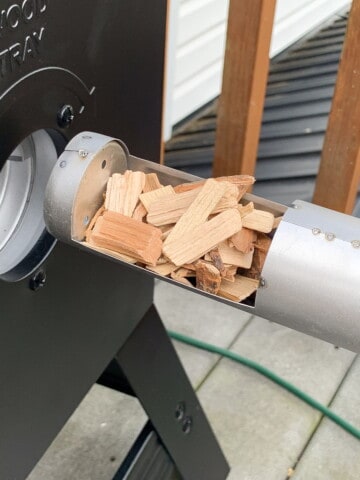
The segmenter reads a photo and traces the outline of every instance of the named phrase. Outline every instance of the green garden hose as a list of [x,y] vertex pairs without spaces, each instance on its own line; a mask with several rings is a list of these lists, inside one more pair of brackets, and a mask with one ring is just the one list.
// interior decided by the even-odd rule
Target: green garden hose
[[204,342],[173,331],[168,331],[169,336],[173,339],[185,344],[190,345],[196,348],[220,355],[224,357],[246,366],[256,371],[267,378],[288,391],[321,413],[349,433],[358,439],[360,439],[360,430],[354,426],[325,406],[292,384],[265,367],[245,357],[243,357],[229,350],[210,344]]

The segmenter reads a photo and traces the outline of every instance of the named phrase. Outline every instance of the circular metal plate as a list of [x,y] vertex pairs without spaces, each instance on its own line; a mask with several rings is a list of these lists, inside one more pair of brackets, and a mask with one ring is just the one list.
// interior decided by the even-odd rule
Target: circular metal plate
[[[52,169],[57,159],[57,153],[50,135],[42,129],[30,135],[16,148],[0,172],[0,278],[7,280],[19,280],[33,271],[47,254],[49,249],[54,243],[46,233],[43,217],[43,205],[45,188]],[[41,250],[41,257],[38,256]]]

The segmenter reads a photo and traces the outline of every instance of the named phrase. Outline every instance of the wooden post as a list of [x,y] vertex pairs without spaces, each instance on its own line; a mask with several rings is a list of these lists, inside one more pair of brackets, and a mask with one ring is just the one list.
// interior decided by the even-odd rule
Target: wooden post
[[359,184],[360,170],[360,37],[359,33],[360,25],[360,0],[353,0],[338,74],[332,106],[325,138],[320,167],[313,199],[314,203],[342,212],[352,214]]
[[256,165],[257,153],[269,66],[269,52],[276,0],[230,0],[226,48],[223,76],[222,92],[219,101],[214,163],[213,172],[214,176],[241,174],[254,174]]

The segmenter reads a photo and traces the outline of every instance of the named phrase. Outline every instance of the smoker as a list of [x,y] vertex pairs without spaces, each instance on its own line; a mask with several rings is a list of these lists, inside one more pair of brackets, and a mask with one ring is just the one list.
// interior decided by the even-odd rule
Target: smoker
[[[25,479],[95,381],[138,397],[150,420],[117,474],[116,479],[167,479],[172,475],[186,479],[225,479],[229,468],[153,305],[153,279],[133,270],[120,270],[118,265],[56,240],[46,229],[43,215],[45,190],[52,172],[69,170],[57,159],[70,141],[68,148],[80,148],[80,156],[86,160],[87,135],[80,136],[85,145],[75,145],[78,133],[89,130],[121,136],[136,153],[157,160],[160,150],[163,58],[167,2],[163,0],[92,0],[0,0],[0,297],[1,311],[0,334],[0,479]],[[108,174],[111,161],[101,175]],[[114,146],[114,159],[119,150]],[[68,221],[64,210],[63,221]]]

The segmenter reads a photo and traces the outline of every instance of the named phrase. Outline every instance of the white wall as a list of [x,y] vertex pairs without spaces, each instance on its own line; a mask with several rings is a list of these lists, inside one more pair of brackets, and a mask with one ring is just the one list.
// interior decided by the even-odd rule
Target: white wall
[[[220,91],[222,74],[228,8],[229,0],[170,0],[170,21],[167,58],[167,76],[166,99],[164,123],[164,135],[166,139],[170,137],[172,126],[218,95]],[[271,56],[275,55],[339,10],[350,4],[350,0],[277,0],[274,29],[271,47]]]

